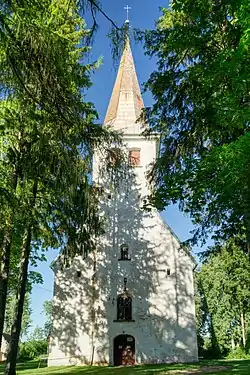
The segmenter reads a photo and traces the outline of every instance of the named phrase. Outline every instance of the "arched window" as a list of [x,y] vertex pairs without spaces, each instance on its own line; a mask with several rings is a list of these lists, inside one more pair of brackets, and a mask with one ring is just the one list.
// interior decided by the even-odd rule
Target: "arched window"
[[132,297],[125,293],[120,295],[117,298],[117,320],[123,320],[125,321],[132,320]]
[[120,256],[119,260],[130,260],[129,253],[129,248],[127,244],[123,244],[122,246],[121,244],[120,251]]

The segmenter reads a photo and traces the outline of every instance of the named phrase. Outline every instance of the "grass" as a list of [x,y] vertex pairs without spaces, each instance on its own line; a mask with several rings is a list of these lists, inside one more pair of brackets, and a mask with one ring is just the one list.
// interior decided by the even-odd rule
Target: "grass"
[[[20,375],[82,375],[168,375],[168,371],[173,371],[193,369],[198,369],[203,366],[231,366],[228,370],[209,373],[211,375],[250,375],[250,360],[232,360],[228,361],[224,360],[214,361],[216,360],[207,361],[203,360],[196,364],[183,364],[161,365],[147,365],[128,367],[101,367],[95,366],[91,367],[89,366],[79,367],[81,366],[62,367],[38,368],[38,361],[33,361],[22,364],[18,364],[17,369],[17,374]],[[3,374],[4,365],[0,365],[0,374]],[[203,373],[199,373],[199,375]]]

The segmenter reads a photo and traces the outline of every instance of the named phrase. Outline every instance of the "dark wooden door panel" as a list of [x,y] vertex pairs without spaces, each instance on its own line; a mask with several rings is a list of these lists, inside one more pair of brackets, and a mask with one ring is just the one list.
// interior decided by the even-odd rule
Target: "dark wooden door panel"
[[133,336],[127,335],[118,335],[114,340],[114,365],[117,366],[122,365],[127,366],[136,364],[135,363],[135,341]]

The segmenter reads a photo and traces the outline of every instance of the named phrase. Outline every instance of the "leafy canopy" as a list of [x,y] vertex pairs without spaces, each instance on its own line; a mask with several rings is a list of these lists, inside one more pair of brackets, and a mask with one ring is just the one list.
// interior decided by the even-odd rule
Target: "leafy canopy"
[[250,112],[250,86],[249,45],[250,31],[249,27],[250,3],[244,0],[228,0],[217,2],[210,0],[173,0],[170,7],[162,10],[162,15],[156,25],[156,30],[144,32],[146,53],[157,58],[157,70],[151,74],[146,86],[153,93],[154,105],[146,110],[151,126],[152,131],[159,133],[161,142],[160,157],[153,170],[156,181],[156,191],[151,198],[153,203],[161,209],[172,202],[179,202],[182,210],[190,214],[197,229],[193,234],[193,243],[205,238],[212,230],[216,239],[225,239],[236,233],[246,234],[248,246],[250,242],[250,148],[249,124]]
[[[221,353],[227,353],[231,347],[233,339],[234,345],[243,345],[243,334],[242,329],[246,331],[244,336],[247,338],[250,331],[249,321],[250,317],[250,296],[249,285],[250,263],[248,257],[242,250],[235,240],[230,239],[227,243],[222,246],[218,246],[211,248],[209,252],[203,256],[203,261],[195,275],[197,328],[198,337],[202,337],[203,339],[210,338],[213,345],[220,348]],[[244,327],[242,328],[242,318],[244,321]]]

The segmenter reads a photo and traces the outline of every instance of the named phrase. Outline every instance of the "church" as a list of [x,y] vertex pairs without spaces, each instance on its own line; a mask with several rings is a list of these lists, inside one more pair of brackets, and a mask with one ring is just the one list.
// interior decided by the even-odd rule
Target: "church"
[[104,155],[96,154],[93,161],[93,181],[101,187],[100,202],[100,213],[105,219],[105,232],[98,240],[98,247],[85,258],[76,257],[68,268],[62,269],[58,258],[52,265],[54,272],[53,320],[49,348],[48,366],[66,365],[127,365],[157,363],[190,362],[198,360],[195,315],[193,272],[195,262],[187,249],[182,248],[178,238],[164,221],[156,209],[143,210],[143,199],[149,194],[151,188],[146,177],[149,166],[156,159],[159,148],[159,140],[156,134],[147,139],[141,134],[146,125],[137,121],[144,105],[136,73],[129,40],[127,40],[122,56],[106,115],[104,125],[112,127],[122,133],[123,143],[123,152],[127,155],[128,167],[122,167],[114,173],[103,166]]

